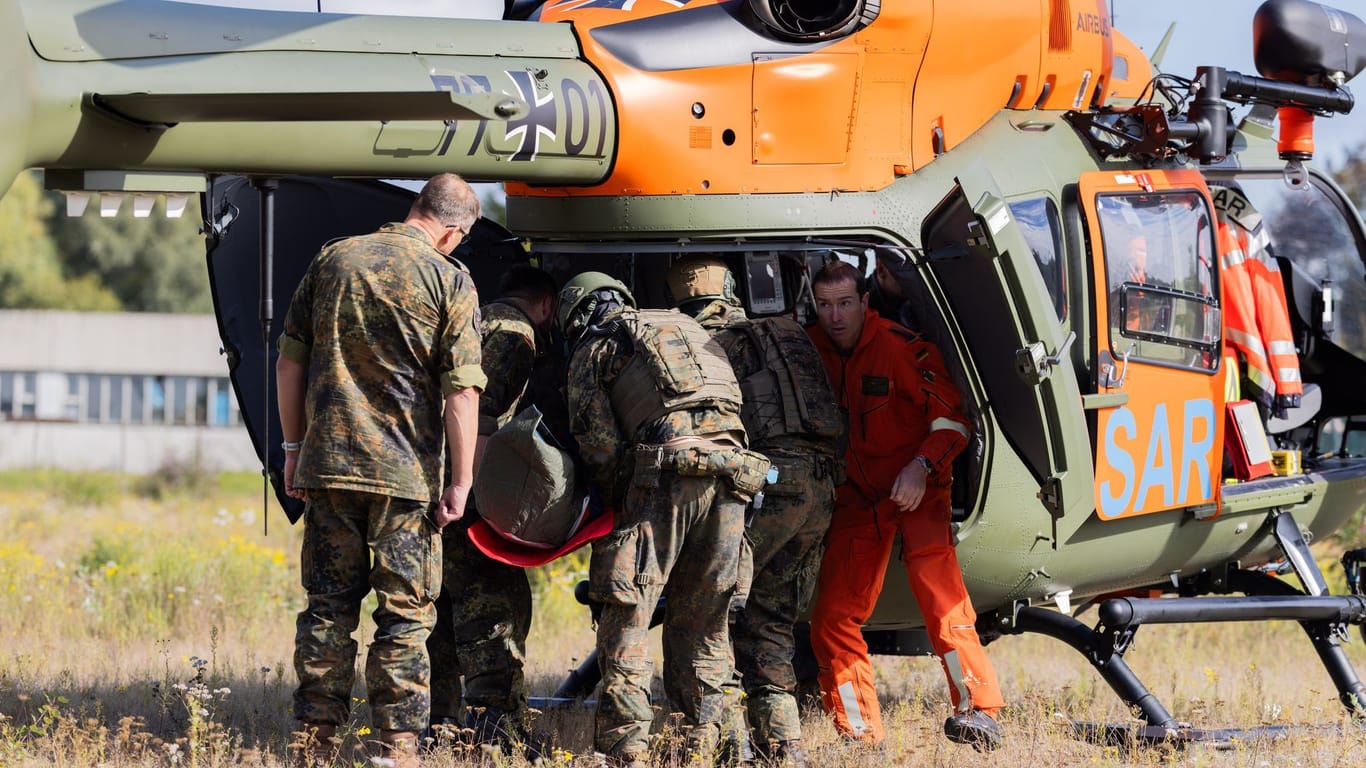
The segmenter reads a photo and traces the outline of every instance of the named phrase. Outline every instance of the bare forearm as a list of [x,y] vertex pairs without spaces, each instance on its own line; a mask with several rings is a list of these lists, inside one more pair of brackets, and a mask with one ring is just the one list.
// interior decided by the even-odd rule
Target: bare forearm
[[276,367],[277,385],[277,400],[283,440],[295,443],[303,439],[306,427],[305,418],[305,397],[307,368],[282,355],[278,358]]
[[479,393],[478,389],[466,388],[452,393],[445,398],[444,418],[449,454],[451,484],[466,489],[472,487],[474,464],[477,448],[477,435]]

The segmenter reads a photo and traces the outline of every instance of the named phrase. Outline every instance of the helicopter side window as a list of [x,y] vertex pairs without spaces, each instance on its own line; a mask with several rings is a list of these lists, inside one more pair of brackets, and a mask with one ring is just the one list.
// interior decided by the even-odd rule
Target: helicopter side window
[[[1359,240],[1345,201],[1315,175],[1310,176],[1310,183],[1295,189],[1288,188],[1279,174],[1273,177],[1238,176],[1237,180],[1242,192],[1256,208],[1266,225],[1272,254],[1294,265],[1287,275],[1299,275],[1310,290],[1329,284],[1335,296],[1334,327],[1330,335],[1333,342],[1360,358],[1366,358],[1366,267],[1360,254],[1366,251],[1366,244]],[[1298,295],[1288,287],[1288,296],[1306,324],[1310,323],[1310,307],[1305,295]]]
[[1057,206],[1050,198],[1042,197],[1009,202],[1009,208],[1024,236],[1047,287],[1059,321],[1065,320],[1067,304],[1065,261],[1061,256],[1063,252],[1061,220]]
[[1112,351],[1118,357],[1132,355],[1154,363],[1209,370],[1217,367],[1220,327],[1213,218],[1203,196],[1194,190],[1152,193],[1103,195],[1096,201],[1105,255]]

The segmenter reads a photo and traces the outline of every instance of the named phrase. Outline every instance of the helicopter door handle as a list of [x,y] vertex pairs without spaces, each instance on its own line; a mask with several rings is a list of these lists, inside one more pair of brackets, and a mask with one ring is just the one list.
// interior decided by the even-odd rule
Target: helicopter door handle
[[1033,386],[1037,386],[1051,375],[1054,368],[1061,365],[1067,354],[1067,350],[1076,338],[1075,331],[1069,331],[1068,335],[1054,354],[1046,356],[1042,342],[1036,342],[1016,352],[1016,364],[1017,372],[1025,382]]
[[1117,389],[1123,387],[1127,376],[1130,357],[1136,348],[1136,343],[1131,343],[1129,348],[1119,356],[1121,364],[1118,378],[1114,376],[1116,366],[1112,363],[1103,366],[1104,379],[1103,386],[1108,389]]

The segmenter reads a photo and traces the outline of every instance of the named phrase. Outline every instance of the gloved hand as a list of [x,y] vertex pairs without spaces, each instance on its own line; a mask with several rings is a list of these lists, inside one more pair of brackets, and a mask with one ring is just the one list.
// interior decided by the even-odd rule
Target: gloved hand
[[1285,395],[1276,395],[1272,410],[1272,414],[1275,418],[1282,419],[1287,418],[1289,409],[1299,407],[1301,404],[1302,395],[1298,394],[1289,394]]

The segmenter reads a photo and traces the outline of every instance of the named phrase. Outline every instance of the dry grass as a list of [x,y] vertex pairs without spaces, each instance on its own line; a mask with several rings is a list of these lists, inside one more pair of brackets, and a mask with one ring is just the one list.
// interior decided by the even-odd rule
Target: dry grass
[[[47,474],[35,479],[0,475],[0,766],[285,766],[290,733],[292,622],[303,598],[297,577],[298,530],[274,512],[268,537],[262,530],[259,487],[241,477],[150,494],[121,479]],[[1100,747],[1075,740],[1065,725],[1070,720],[1135,723],[1081,656],[1044,637],[1009,637],[989,648],[1010,704],[1003,717],[1008,742],[1001,751],[984,756],[944,741],[939,731],[948,708],[942,675],[932,659],[876,659],[890,740],[880,753],[844,748],[819,713],[807,716],[807,736],[819,766],[907,765],[1041,765],[1323,766],[1354,763],[1366,739],[1336,701],[1336,692],[1297,625],[1281,624],[1143,628],[1127,660],[1174,715],[1199,727],[1313,725],[1278,738],[1186,749]],[[547,695],[593,643],[586,611],[568,596],[585,565],[579,558],[537,572],[538,600],[529,661],[534,695]],[[591,765],[591,714],[582,708],[545,713],[541,725],[559,735],[558,765]],[[479,757],[448,751],[426,757],[426,766],[479,765]],[[349,729],[354,741],[365,737],[368,713],[362,699]],[[1361,667],[1361,639],[1355,635],[1347,653]],[[492,763],[519,766],[526,761],[500,758]]]

